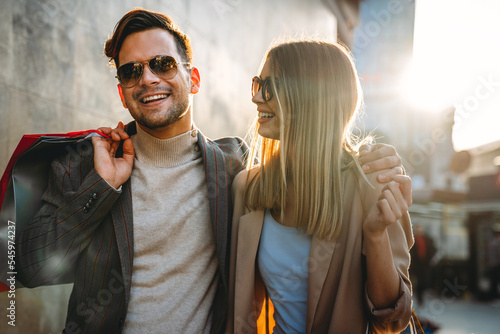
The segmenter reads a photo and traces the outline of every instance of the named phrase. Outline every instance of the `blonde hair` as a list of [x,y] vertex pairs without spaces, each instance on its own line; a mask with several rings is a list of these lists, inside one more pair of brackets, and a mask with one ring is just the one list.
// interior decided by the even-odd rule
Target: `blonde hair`
[[264,59],[270,61],[272,86],[279,109],[280,129],[280,141],[258,136],[258,122],[254,123],[254,136],[247,168],[250,169],[256,166],[255,159],[260,159],[260,167],[254,177],[248,179],[245,193],[246,205],[253,210],[267,208],[281,212],[282,221],[286,207],[287,191],[293,191],[295,201],[294,215],[297,219],[297,227],[303,229],[307,234],[326,239],[336,238],[340,232],[342,216],[342,171],[355,165],[358,173],[362,173],[355,157],[360,143],[351,131],[354,117],[360,108],[361,102],[361,92],[358,77],[351,57],[346,49],[340,45],[322,41],[306,40],[282,43],[270,49]]

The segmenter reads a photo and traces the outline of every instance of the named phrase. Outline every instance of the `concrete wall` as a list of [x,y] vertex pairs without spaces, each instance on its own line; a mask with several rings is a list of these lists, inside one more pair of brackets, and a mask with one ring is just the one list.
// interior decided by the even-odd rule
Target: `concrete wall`
[[131,119],[127,111],[122,108],[117,92],[114,68],[110,68],[103,53],[103,45],[118,20],[129,10],[136,6],[161,11],[171,16],[192,39],[195,57],[194,62],[201,72],[202,89],[195,99],[195,123],[210,137],[229,135],[244,136],[255,110],[250,100],[250,78],[257,73],[263,54],[273,39],[284,34],[301,34],[305,31],[327,37],[336,36],[336,19],[320,0],[308,1],[295,0],[265,1],[220,0],[160,1],[16,0],[2,0],[2,9],[0,15],[0,56],[3,68],[0,72],[0,133],[0,170],[4,170],[10,156],[22,135],[28,133],[65,132],[114,125],[120,120],[127,121]]
[[[163,12],[171,16],[192,39],[195,56],[194,63],[201,70],[202,90],[195,98],[194,117],[196,124],[211,138],[227,135],[244,136],[257,111],[250,98],[250,80],[257,73],[263,54],[273,39],[285,34],[300,35],[304,33],[330,38],[336,37],[336,19],[320,0],[305,1],[301,0],[252,1],[234,0],[136,0],[105,1],[91,0],[0,0],[0,59],[2,63],[0,73],[0,170],[3,171],[21,136],[27,133],[48,133],[73,131],[115,125],[120,120],[127,121],[131,119],[127,111],[121,106],[116,87],[115,71],[109,67],[103,52],[103,44],[119,19],[134,5]],[[39,333],[61,332],[71,286],[21,290],[17,293],[17,328],[8,327],[5,315],[6,295],[0,294],[0,333]]]

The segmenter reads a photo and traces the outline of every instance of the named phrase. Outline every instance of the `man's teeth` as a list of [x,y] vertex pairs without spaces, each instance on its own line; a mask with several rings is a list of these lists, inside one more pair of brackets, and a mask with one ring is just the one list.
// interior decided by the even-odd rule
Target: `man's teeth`
[[259,118],[273,118],[275,115],[273,113],[269,113],[259,112],[258,114]]
[[160,95],[149,96],[143,99],[142,100],[143,103],[145,103],[161,99],[166,98],[169,96],[166,94],[158,94]]

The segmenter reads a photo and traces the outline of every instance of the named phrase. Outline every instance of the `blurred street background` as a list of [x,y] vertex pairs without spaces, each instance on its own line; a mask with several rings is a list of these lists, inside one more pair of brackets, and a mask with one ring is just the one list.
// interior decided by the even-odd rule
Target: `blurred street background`
[[[121,17],[136,6],[167,13],[193,40],[194,64],[201,71],[201,92],[194,97],[194,121],[210,139],[233,134],[243,137],[256,113],[250,94],[251,78],[258,74],[263,55],[273,41],[286,37],[312,36],[342,42],[352,50],[364,92],[364,112],[357,123],[359,134],[371,133],[377,140],[395,146],[413,183],[414,203],[410,209],[416,236],[411,272],[414,289],[414,307],[428,333],[449,334],[500,334],[500,19],[500,2],[496,0],[260,0],[125,0],[117,1],[81,0],[0,0],[0,120],[0,171],[4,170],[12,153],[23,134],[67,132],[116,125],[119,120],[130,121],[131,117],[121,104],[116,88],[115,69],[109,66],[103,52],[104,43]],[[16,328],[9,327],[4,313],[8,300],[5,294],[0,294],[0,333],[60,333],[63,327],[71,285],[19,290],[16,296]]]

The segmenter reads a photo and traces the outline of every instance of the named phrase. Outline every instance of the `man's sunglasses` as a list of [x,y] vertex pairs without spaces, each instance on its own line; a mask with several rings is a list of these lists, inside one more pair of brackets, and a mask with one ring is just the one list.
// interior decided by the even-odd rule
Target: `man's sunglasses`
[[160,78],[167,80],[174,78],[177,73],[178,65],[190,65],[190,63],[184,62],[178,63],[173,57],[164,55],[159,55],[147,61],[128,63],[123,65],[118,68],[116,77],[119,81],[120,85],[125,88],[130,88],[136,85],[140,80],[144,72],[144,64],[148,64],[151,71]]
[[254,97],[262,88],[262,96],[264,100],[264,101],[268,102],[269,101],[273,98],[273,91],[271,85],[271,81],[269,77],[264,80],[261,79],[257,76],[256,76],[252,78],[252,97]]

